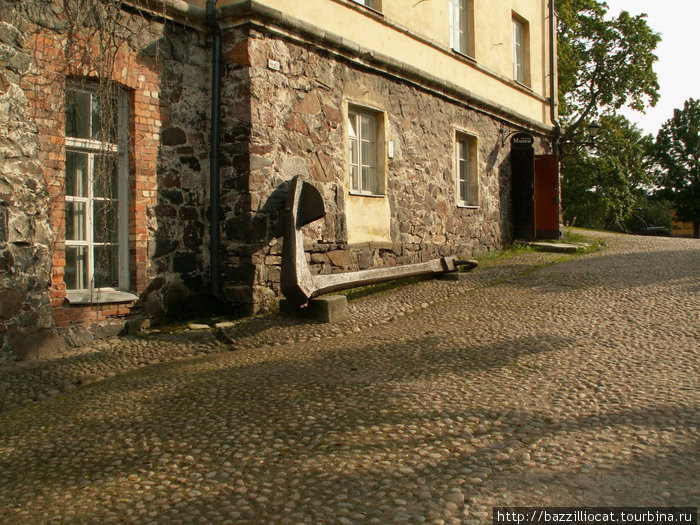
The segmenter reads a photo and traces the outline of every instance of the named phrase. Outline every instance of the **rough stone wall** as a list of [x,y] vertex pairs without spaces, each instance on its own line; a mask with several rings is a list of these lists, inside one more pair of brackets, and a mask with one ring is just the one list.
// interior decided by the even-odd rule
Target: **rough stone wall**
[[210,271],[209,238],[209,185],[210,71],[211,49],[203,34],[193,30],[170,24],[163,28],[156,55],[161,68],[159,93],[160,105],[166,109],[160,132],[157,167],[157,203],[147,209],[149,240],[149,248],[146,263],[150,265],[147,273],[148,293],[142,296],[148,315],[158,316],[182,305],[190,294],[207,294]]
[[[35,214],[35,209],[49,216],[48,223],[35,220],[22,227],[37,239],[24,241],[42,246],[41,254],[23,255],[27,268],[17,271],[27,280],[36,272],[50,279],[50,308],[43,310],[42,323],[64,327],[63,333],[70,344],[83,344],[95,336],[115,334],[124,326],[124,318],[138,310],[157,316],[187,301],[190,294],[200,292],[209,273],[208,230],[208,189],[210,48],[203,33],[157,16],[145,16],[137,11],[123,11],[121,23],[130,36],[115,55],[108,76],[127,93],[129,112],[129,260],[130,290],[143,297],[135,303],[76,305],[67,304],[64,280],[65,256],[65,91],[68,78],[95,82],[99,75],[95,58],[98,54],[98,39],[84,26],[78,32],[67,19],[60,2],[38,4],[14,2],[16,9],[3,9],[3,19],[16,20],[23,28],[2,37],[22,52],[6,55],[13,59],[3,71],[22,66],[27,74],[12,77],[13,90],[1,90],[16,99],[12,107],[24,108],[24,113],[14,112],[17,131],[8,140],[24,135],[13,163],[32,175],[5,182],[12,189],[3,193],[3,210],[10,210],[23,191],[22,203],[30,200],[33,204],[24,208],[25,215]],[[15,228],[19,223],[12,211],[2,211],[2,218],[10,217]],[[14,308],[2,315],[14,319],[18,317]],[[8,281],[7,288],[15,290],[17,285]],[[3,163],[9,156],[3,152]]]
[[[512,237],[508,148],[501,145],[499,135],[502,121],[401,79],[374,71],[323,50],[320,46],[278,36],[256,27],[229,36],[227,51],[241,82],[249,82],[249,106],[227,121],[224,126],[245,128],[238,144],[244,143],[246,133],[250,143],[247,162],[241,161],[223,177],[228,183],[227,201],[237,204],[224,210],[226,233],[224,239],[229,271],[224,280],[227,299],[250,302],[253,310],[268,308],[279,294],[281,234],[279,219],[289,179],[302,174],[320,190],[328,210],[325,218],[304,228],[311,272],[325,273],[423,261],[445,255],[464,257],[499,248]],[[358,220],[346,213],[346,146],[344,136],[344,113],[348,101],[381,110],[388,116],[388,136],[394,143],[394,158],[389,160],[386,193],[391,209],[391,241],[348,246],[347,221]],[[456,129],[478,135],[481,206],[477,209],[457,207],[453,144]],[[242,108],[243,96],[237,98],[237,107]]]
[[36,125],[28,112],[28,99],[20,84],[22,79],[34,65],[24,37],[15,25],[10,12],[3,10],[0,17],[0,361],[11,359],[43,356],[59,345],[51,329],[53,325],[50,294],[51,252],[52,235],[49,218],[49,195],[42,175]]

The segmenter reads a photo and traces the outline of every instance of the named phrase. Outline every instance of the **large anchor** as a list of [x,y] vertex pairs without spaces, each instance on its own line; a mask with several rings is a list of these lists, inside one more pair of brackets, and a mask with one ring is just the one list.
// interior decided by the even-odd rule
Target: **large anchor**
[[302,180],[301,176],[295,176],[289,185],[285,211],[285,229],[282,252],[281,291],[293,306],[300,307],[306,304],[310,299],[326,293],[403,278],[434,274],[439,274],[456,271],[460,265],[473,269],[479,264],[475,260],[456,260],[452,257],[444,257],[426,262],[325,275],[312,275],[306,260],[301,229],[305,225],[324,217],[326,212],[323,200],[318,190],[310,183]]

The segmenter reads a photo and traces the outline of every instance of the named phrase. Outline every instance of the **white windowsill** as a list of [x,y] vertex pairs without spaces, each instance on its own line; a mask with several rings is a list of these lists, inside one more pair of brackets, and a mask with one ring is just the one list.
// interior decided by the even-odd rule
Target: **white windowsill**
[[473,63],[477,62],[475,58],[472,56],[468,54],[462,52],[457,49],[453,48],[451,48],[454,54],[458,55],[460,57],[469,61]]
[[377,198],[383,198],[387,195],[383,194],[380,194],[366,193],[349,190],[349,195],[354,196],[364,197]]
[[68,303],[76,305],[99,304],[121,303],[137,301],[139,296],[130,292],[126,292],[117,290],[96,290],[91,293],[89,290],[68,290],[65,298]]
[[463,203],[459,203],[457,204],[458,208],[473,209],[478,209],[481,207],[478,205],[470,205]]

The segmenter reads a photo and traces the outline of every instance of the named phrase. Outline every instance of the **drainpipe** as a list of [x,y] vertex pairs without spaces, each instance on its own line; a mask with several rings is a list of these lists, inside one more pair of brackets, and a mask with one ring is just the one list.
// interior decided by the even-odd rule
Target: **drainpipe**
[[550,69],[550,119],[555,127],[555,133],[553,141],[553,152],[555,156],[559,156],[559,142],[561,135],[561,125],[557,119],[555,110],[557,101],[556,82],[556,58],[555,53],[557,38],[555,18],[555,0],[549,0],[549,7],[550,37],[549,55]]
[[216,0],[206,0],[206,18],[213,37],[212,65],[211,104],[210,192],[210,247],[211,269],[211,293],[216,299],[220,298],[220,176],[219,165],[220,143],[221,84],[222,32],[216,17]]

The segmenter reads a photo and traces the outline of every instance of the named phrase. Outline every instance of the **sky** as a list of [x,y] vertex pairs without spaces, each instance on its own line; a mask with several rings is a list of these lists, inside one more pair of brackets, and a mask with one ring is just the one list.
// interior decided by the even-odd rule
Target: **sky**
[[646,12],[648,25],[656,32],[661,34],[662,40],[657,47],[656,53],[659,59],[654,68],[657,74],[660,87],[660,98],[655,107],[647,109],[646,115],[630,109],[624,110],[623,114],[642,129],[646,133],[650,133],[655,136],[663,123],[672,117],[674,109],[682,109],[684,102],[690,98],[700,99],[700,62],[697,55],[700,50],[698,34],[698,20],[700,20],[700,0],[605,0],[609,7],[609,14],[617,16],[624,9],[634,16]]

